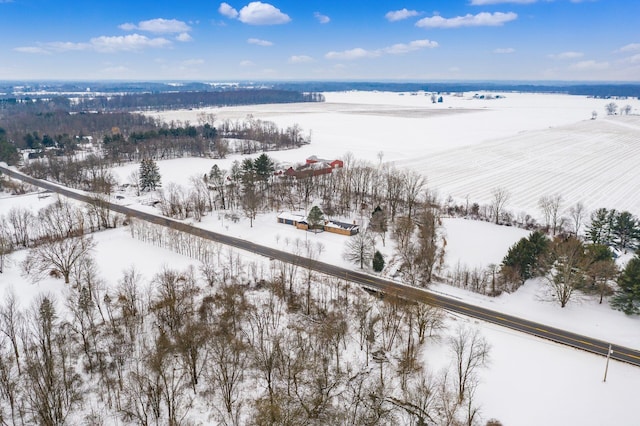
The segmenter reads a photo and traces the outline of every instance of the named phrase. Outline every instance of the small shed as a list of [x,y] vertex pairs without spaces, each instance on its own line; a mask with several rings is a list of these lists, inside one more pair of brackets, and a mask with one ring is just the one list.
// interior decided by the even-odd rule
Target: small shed
[[324,226],[325,231],[343,235],[351,236],[355,235],[359,233],[359,225],[354,223],[350,223],[335,221],[328,221]]

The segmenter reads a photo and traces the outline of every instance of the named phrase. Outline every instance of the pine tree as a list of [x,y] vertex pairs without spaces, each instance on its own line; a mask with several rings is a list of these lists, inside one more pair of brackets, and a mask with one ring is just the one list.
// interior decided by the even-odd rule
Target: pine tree
[[156,163],[153,159],[143,159],[141,162],[139,174],[140,178],[140,191],[146,191],[144,190],[151,191],[156,190],[160,185],[161,178],[158,167]]
[[628,262],[626,267],[618,279],[618,284],[619,288],[615,293],[611,301],[611,306],[615,309],[622,311],[627,315],[636,314],[640,314],[640,257],[636,256]]
[[640,231],[637,218],[627,211],[623,211],[616,215],[612,232],[615,237],[615,244],[622,250],[626,250],[628,248],[634,248],[640,235]]
[[317,206],[313,206],[310,211],[307,217],[308,222],[311,229],[315,229],[322,228],[322,224],[324,220],[324,215],[321,209]]
[[254,169],[258,179],[265,185],[275,170],[274,163],[271,158],[267,155],[263,153],[258,157],[254,161]]
[[531,234],[528,238],[523,238],[510,248],[502,263],[502,273],[506,276],[517,276],[523,284],[526,280],[539,275],[539,270],[541,266],[541,259],[547,253],[549,246],[549,241],[543,233],[536,231]]
[[384,269],[385,263],[384,258],[380,251],[376,251],[373,258],[372,263],[373,270],[376,272],[380,272]]
[[608,233],[608,221],[609,213],[606,208],[601,208],[592,212],[589,225],[586,232],[587,239],[594,244],[610,245],[607,237]]

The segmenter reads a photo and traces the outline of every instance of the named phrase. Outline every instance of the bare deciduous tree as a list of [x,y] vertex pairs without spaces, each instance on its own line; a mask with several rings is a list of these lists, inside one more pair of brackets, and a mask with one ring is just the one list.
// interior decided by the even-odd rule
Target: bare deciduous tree
[[346,259],[352,262],[360,264],[360,268],[363,269],[365,264],[368,265],[373,258],[374,252],[374,238],[368,230],[363,230],[349,239],[346,244],[346,249],[344,254]]
[[561,307],[565,307],[572,297],[575,291],[583,286],[585,281],[585,270],[588,265],[588,260],[582,242],[573,236],[566,239],[556,239],[553,243],[551,250],[551,257],[550,261],[552,266],[551,274],[546,278],[551,286],[555,299],[559,302]]
[[495,224],[499,224],[500,218],[504,208],[509,199],[510,195],[506,189],[501,187],[497,187],[492,190],[492,196],[491,209]]
[[563,200],[561,194],[557,194],[550,196],[543,196],[539,199],[538,204],[540,208],[543,213],[545,220],[545,225],[551,230],[553,235],[556,235],[560,219],[559,214],[561,204]]
[[578,238],[580,231],[585,215],[585,210],[583,202],[578,202],[568,210],[572,221],[573,227],[573,234]]
[[29,247],[32,238],[34,238],[33,231],[33,225],[35,218],[32,212],[24,208],[15,207],[10,209],[7,215],[7,220],[11,226],[13,233],[13,242],[16,247]]
[[61,328],[57,315],[54,301],[47,297],[41,297],[34,305],[31,313],[29,334],[25,343],[25,368],[27,391],[27,405],[30,413],[35,423],[51,425],[62,425],[73,408],[81,399],[80,385],[81,381],[80,377],[74,370],[75,359],[70,356],[70,344],[67,331]]
[[411,171],[404,174],[404,186],[405,202],[407,209],[407,215],[410,219],[412,217],[413,211],[426,184],[424,176],[416,172]]
[[618,106],[616,103],[612,102],[609,103],[605,105],[605,110],[608,116],[609,115],[615,115],[617,111],[618,107]]
[[476,377],[476,371],[487,364],[488,360],[490,347],[486,340],[480,334],[478,330],[462,326],[458,328],[456,334],[450,337],[449,342],[455,368],[455,379],[458,403],[464,401],[468,389],[472,384]]
[[48,237],[37,246],[31,249],[22,265],[23,272],[27,275],[31,277],[34,282],[41,280],[47,273],[52,271],[54,274],[58,274],[64,278],[66,284],[70,283],[70,275],[75,264],[90,253],[96,244],[91,237],[83,236],[78,237],[59,239]]
[[6,263],[9,255],[12,251],[13,247],[11,236],[9,232],[8,224],[4,216],[0,216],[0,273],[4,272],[5,263]]

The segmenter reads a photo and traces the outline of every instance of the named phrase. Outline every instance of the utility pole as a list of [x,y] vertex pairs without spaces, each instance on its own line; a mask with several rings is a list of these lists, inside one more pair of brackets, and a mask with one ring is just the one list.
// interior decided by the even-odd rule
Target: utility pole
[[609,344],[609,346],[606,359],[606,364],[605,369],[603,382],[606,382],[610,355],[613,353],[611,344]]

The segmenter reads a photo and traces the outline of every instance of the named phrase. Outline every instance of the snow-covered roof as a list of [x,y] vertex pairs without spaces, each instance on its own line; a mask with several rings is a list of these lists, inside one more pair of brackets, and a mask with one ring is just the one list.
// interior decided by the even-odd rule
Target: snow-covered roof
[[278,215],[278,219],[297,221],[297,222],[306,221],[306,216],[302,214],[298,213],[288,212],[283,212],[279,214]]
[[351,230],[358,229],[359,225],[351,223],[340,222],[336,221],[330,221],[324,225],[327,227],[340,228],[340,229]]

